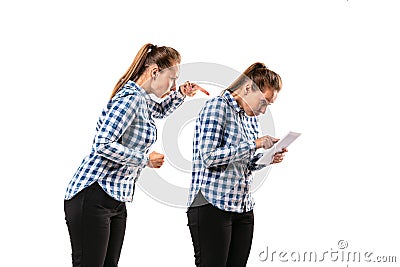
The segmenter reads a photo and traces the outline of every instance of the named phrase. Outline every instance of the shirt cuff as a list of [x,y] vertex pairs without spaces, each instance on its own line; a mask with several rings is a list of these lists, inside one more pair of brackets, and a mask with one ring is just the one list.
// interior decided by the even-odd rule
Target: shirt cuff
[[250,143],[250,151],[254,152],[252,153],[256,152],[257,148],[256,141],[252,141],[248,142]]
[[149,156],[150,155],[146,154],[144,159],[142,163],[142,166],[140,167],[144,168],[148,166],[147,165],[149,161]]
[[250,156],[252,157],[257,149],[256,148],[256,142],[254,141],[249,141],[250,152]]
[[178,87],[176,91],[176,97],[179,98],[184,98],[182,99],[186,98],[186,94],[185,96],[181,91],[179,87]]

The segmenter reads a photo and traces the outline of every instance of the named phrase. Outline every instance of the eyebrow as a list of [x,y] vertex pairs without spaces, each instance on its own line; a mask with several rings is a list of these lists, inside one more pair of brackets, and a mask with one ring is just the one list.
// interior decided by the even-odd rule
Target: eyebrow
[[260,101],[264,104],[267,105],[267,106],[272,104],[273,102],[268,99],[269,98],[264,97],[264,99]]
[[265,99],[268,103],[272,103],[272,100],[267,99],[269,98],[264,97],[264,101]]

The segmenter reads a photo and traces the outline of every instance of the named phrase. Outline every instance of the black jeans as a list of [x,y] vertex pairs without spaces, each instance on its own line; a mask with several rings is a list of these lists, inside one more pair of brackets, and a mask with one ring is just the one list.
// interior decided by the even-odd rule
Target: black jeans
[[190,231],[194,248],[195,256],[195,263],[197,267],[241,267],[246,266],[247,260],[249,256],[253,236],[254,222],[254,218],[253,211],[242,213],[229,212],[221,210],[209,204],[201,206],[191,207],[187,211],[188,220],[188,224]]
[[104,192],[104,191],[96,181],[94,184],[84,189],[71,199],[64,201],[64,205],[65,217],[71,241],[72,251],[72,260],[73,266],[86,267],[112,267],[117,266],[122,246],[125,233],[127,213],[125,203],[117,201]]

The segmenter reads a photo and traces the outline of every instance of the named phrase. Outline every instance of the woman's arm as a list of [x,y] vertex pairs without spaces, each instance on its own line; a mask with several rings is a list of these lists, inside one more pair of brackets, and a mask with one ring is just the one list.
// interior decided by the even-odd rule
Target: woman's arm
[[100,155],[110,160],[120,164],[126,164],[143,168],[146,166],[148,159],[144,152],[126,147],[119,143],[118,141],[125,131],[131,124],[136,116],[136,112],[139,110],[141,101],[140,97],[136,93],[117,98],[111,102],[110,107],[101,125],[99,125],[94,142],[94,147],[98,155]]
[[148,102],[149,108],[154,118],[161,119],[166,117],[169,115],[174,111],[183,103],[186,96],[181,93],[179,89],[173,92],[165,98],[166,99],[159,103],[153,100],[149,103]]
[[[198,135],[200,155],[204,165],[207,167],[211,167],[226,164],[237,161],[250,158],[254,153],[256,149],[256,145],[255,140],[243,141],[238,144],[233,145],[229,143],[229,140],[236,135],[237,135],[239,126],[237,124],[231,125],[225,123],[232,119],[230,114],[227,110],[231,107],[221,98],[217,98],[209,102],[208,102],[201,112],[198,119],[198,125],[196,130],[199,131]],[[224,145],[224,139],[228,142]]]

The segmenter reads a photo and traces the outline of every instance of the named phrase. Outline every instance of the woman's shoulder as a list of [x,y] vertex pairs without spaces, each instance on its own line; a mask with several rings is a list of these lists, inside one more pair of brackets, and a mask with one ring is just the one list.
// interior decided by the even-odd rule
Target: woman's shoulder
[[142,93],[139,87],[134,83],[130,83],[129,82],[125,84],[121,89],[115,96],[116,98],[128,96],[135,96],[139,97],[142,96]]
[[146,100],[142,93],[133,87],[126,84],[117,92],[113,98],[108,100],[105,110],[111,109],[111,108],[115,109],[119,109],[122,107],[125,109],[131,107],[136,107],[138,108],[143,106],[146,102]]
[[200,112],[200,117],[210,117],[208,116],[215,117],[225,117],[226,115],[229,111],[229,106],[226,100],[221,96],[216,96],[206,101],[203,107]]
[[228,105],[228,103],[226,99],[222,96],[217,96],[210,99],[205,102],[205,106],[213,107],[218,108],[226,108]]

